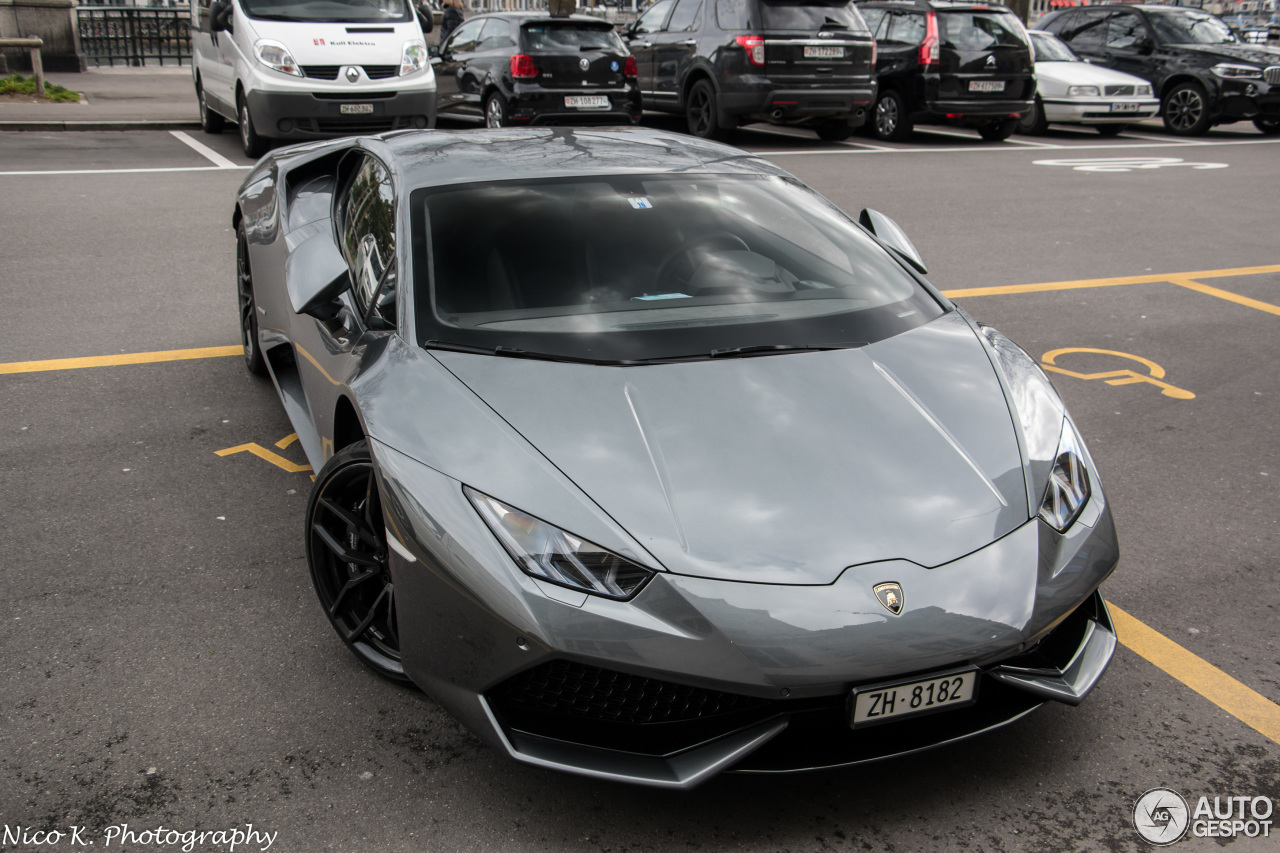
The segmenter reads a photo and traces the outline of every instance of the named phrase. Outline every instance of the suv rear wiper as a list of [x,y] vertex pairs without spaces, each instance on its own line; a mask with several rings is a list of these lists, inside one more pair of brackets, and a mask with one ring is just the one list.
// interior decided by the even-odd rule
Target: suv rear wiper
[[825,351],[863,347],[867,345],[866,341],[808,345],[790,345],[784,344],[758,345],[718,349],[712,350],[709,354],[709,358],[732,358],[758,356],[794,352],[802,352]]

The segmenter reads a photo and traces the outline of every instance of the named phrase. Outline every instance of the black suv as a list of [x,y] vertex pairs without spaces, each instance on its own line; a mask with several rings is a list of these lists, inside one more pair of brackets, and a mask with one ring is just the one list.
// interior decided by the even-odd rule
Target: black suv
[[1280,49],[1239,43],[1225,22],[1197,9],[1165,6],[1111,6],[1083,7],[1052,13],[1039,21],[1038,28],[1052,32],[1082,56],[1099,65],[1136,75],[1150,81],[1162,102],[1162,115],[1166,128],[1176,135],[1191,136],[1205,134],[1212,125],[1252,119],[1260,131],[1269,134],[1280,133]]
[[443,117],[483,119],[487,127],[522,126],[541,124],[636,124],[642,110],[637,86],[635,61],[609,23],[582,15],[552,17],[544,12],[512,12],[475,16],[454,30],[439,48],[430,48],[437,85],[437,112]]
[[691,135],[713,139],[742,124],[756,121],[811,126],[823,140],[843,140],[864,122],[875,94],[873,75],[875,45],[859,13],[849,0],[656,0],[624,33],[637,64],[644,108],[685,114]]
[[858,5],[875,37],[879,53],[876,67],[879,91],[870,128],[879,139],[901,141],[909,137],[916,123],[957,125],[976,128],[986,141],[1006,140],[1017,128],[1018,120],[1033,108],[1036,88],[1031,49],[1025,29],[1015,14],[1000,6],[939,0],[872,0]]

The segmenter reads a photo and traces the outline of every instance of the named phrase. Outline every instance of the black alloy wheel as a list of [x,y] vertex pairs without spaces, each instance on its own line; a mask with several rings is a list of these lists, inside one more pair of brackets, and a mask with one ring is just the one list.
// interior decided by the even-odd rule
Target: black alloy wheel
[[905,141],[911,136],[913,129],[904,100],[895,90],[890,89],[882,92],[876,102],[872,116],[871,127],[874,136],[883,141]]
[[686,105],[686,119],[689,134],[702,139],[721,139],[725,134],[718,121],[718,111],[714,87],[708,80],[703,79],[697,81],[690,91]]
[[991,122],[983,125],[978,128],[981,138],[985,141],[991,142],[1007,140],[1018,128],[1019,119],[1006,119],[1006,120]]
[[1045,116],[1042,102],[1037,95],[1032,110],[1017,121],[1017,132],[1027,135],[1044,135],[1048,129],[1048,122]]
[[1107,124],[1105,125],[1097,125],[1095,128],[1100,135],[1107,137],[1115,137],[1130,129],[1130,125],[1124,124]]
[[853,128],[845,121],[841,119],[832,119],[817,123],[814,128],[817,135],[823,141],[843,141],[849,139],[853,134]]
[[373,460],[365,439],[341,449],[321,468],[311,491],[306,518],[306,552],[314,588],[329,620],[345,644],[372,670],[390,680],[403,683],[409,681],[401,662],[395,592],[388,564],[388,546]]
[[504,100],[499,93],[495,92],[488,97],[485,104],[485,124],[487,128],[501,128],[507,126],[507,109]]
[[1210,118],[1207,99],[1204,89],[1198,83],[1185,82],[1177,85],[1165,96],[1162,113],[1165,126],[1168,131],[1178,136],[1198,136],[1207,133],[1210,127]]
[[1259,117],[1252,120],[1254,125],[1262,134],[1270,136],[1280,135],[1280,118],[1268,117]]
[[248,238],[243,222],[237,227],[237,286],[239,305],[240,325],[245,364],[250,373],[260,376],[267,375],[267,368],[262,355],[258,332],[257,312],[254,296],[252,274],[248,250]]
[[254,158],[260,157],[268,151],[269,145],[266,139],[258,134],[252,121],[246,98],[241,94],[238,105],[238,117],[240,136],[243,150],[246,156]]
[[221,134],[225,126],[225,120],[223,116],[209,109],[207,104],[205,95],[201,84],[197,83],[197,95],[201,128],[205,134]]

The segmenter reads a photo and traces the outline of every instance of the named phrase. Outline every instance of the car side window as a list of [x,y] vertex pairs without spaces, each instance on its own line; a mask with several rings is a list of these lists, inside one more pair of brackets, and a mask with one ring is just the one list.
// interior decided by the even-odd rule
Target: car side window
[[886,10],[880,9],[863,9],[862,15],[871,33],[875,34],[876,40],[882,40],[883,36],[879,33],[880,27],[886,16]]
[[665,29],[670,32],[687,32],[696,31],[699,27],[700,16],[702,5],[702,0],[677,0],[677,4]]
[[370,156],[366,156],[355,172],[342,204],[342,249],[351,273],[353,295],[360,313],[371,325],[394,328],[396,317],[395,193],[390,173],[382,163]]
[[894,12],[891,16],[885,41],[895,43],[913,45],[918,44],[923,41],[926,31],[925,17],[921,14],[915,13]]
[[668,13],[674,4],[675,0],[660,0],[645,11],[636,22],[634,33],[639,34],[648,34],[660,31]]
[[1106,24],[1108,16],[1105,11],[1091,11],[1089,12],[1078,12],[1068,28],[1064,30],[1061,36],[1074,50],[1081,51],[1097,50],[1102,48],[1106,39]]
[[468,21],[461,26],[451,35],[445,50],[449,52],[474,52],[479,39],[480,32],[486,21],[485,19]]
[[730,31],[745,30],[751,28],[749,0],[716,0],[716,18],[718,27],[723,30]]
[[1070,29],[1074,24],[1073,23],[1077,16],[1075,10],[1070,10],[1059,13],[1050,20],[1044,21],[1036,25],[1037,28],[1050,32],[1056,35],[1061,39],[1064,37],[1064,33]]
[[494,50],[516,46],[509,22],[498,18],[488,20],[479,39],[479,43],[476,50],[481,51]]
[[1113,49],[1136,49],[1137,45],[1146,40],[1146,31],[1143,23],[1139,15],[1133,12],[1119,12],[1111,16],[1107,29],[1106,47]]

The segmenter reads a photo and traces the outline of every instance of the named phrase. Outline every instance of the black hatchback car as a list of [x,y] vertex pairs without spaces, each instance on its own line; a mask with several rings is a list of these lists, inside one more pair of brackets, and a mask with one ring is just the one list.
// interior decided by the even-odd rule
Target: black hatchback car
[[546,13],[518,12],[475,16],[457,28],[438,49],[432,48],[432,62],[437,81],[437,113],[442,117],[481,119],[489,127],[559,124],[636,124],[641,112],[635,61],[610,23],[584,15],[552,17]]
[[843,140],[865,121],[875,93],[873,74],[875,46],[862,18],[850,0],[656,0],[624,33],[637,60],[643,104],[648,109],[685,114],[690,134],[714,139],[743,124],[756,121],[812,127],[823,140]]
[[1280,50],[1267,46],[1239,43],[1225,22],[1198,9],[1164,6],[1111,6],[1083,7],[1052,13],[1039,21],[1038,28],[1049,31],[1091,62],[1150,80],[1162,104],[1161,113],[1167,130],[1177,135],[1192,136],[1205,134],[1212,125],[1251,119],[1264,134],[1280,134]]
[[986,141],[1004,140],[1014,133],[1019,119],[1033,108],[1036,87],[1030,41],[1020,20],[1005,7],[943,0],[872,0],[858,5],[878,45],[877,75],[879,94],[869,128],[879,139],[899,141],[909,138],[916,123],[957,125],[976,128]]

